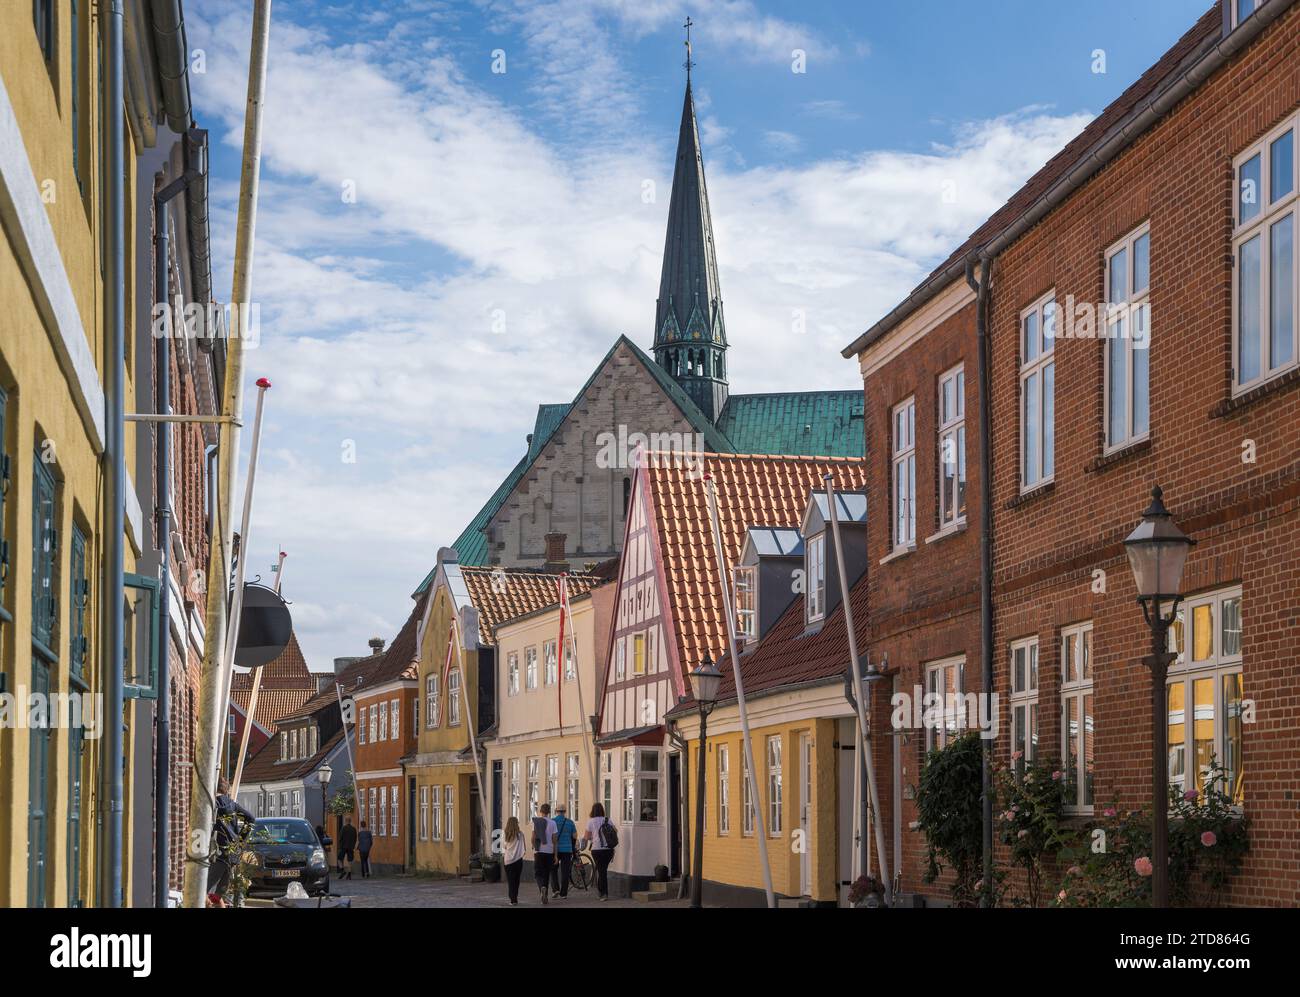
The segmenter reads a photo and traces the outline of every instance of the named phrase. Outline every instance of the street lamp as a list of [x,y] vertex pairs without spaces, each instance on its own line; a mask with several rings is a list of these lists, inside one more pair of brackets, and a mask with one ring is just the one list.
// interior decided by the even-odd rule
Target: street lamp
[[1168,907],[1168,724],[1166,679],[1168,666],[1178,655],[1168,650],[1168,631],[1176,616],[1184,564],[1195,541],[1183,534],[1162,501],[1162,489],[1157,485],[1152,491],[1152,501],[1138,525],[1124,542],[1144,616],[1151,630],[1151,654],[1142,660],[1152,674],[1152,758],[1153,840],[1152,849],[1153,907]]
[[332,776],[332,770],[328,763],[323,763],[318,770],[318,779],[320,783],[322,792],[322,816],[321,827],[328,836],[328,786]]
[[706,736],[707,718],[716,704],[722,675],[706,652],[703,662],[688,674],[700,717],[700,726],[697,768],[697,785],[694,854],[694,876],[691,883],[691,908],[702,908],[702,867],[704,804],[706,785]]

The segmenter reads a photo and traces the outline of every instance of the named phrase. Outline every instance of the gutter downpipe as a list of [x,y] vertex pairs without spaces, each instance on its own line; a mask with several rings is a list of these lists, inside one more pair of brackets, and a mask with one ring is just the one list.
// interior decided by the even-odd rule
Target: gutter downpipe
[[[976,293],[977,361],[980,455],[980,614],[982,689],[986,703],[992,704],[994,695],[993,664],[992,558],[993,549],[991,464],[990,341],[988,334],[988,303],[992,266],[992,258],[980,257],[978,280],[975,275],[975,259],[966,262],[966,280]],[[983,867],[980,906],[991,907],[993,902],[993,741],[984,738],[981,751],[982,851]]]
[[107,14],[102,26],[106,64],[104,113],[108,116],[108,137],[106,150],[108,255],[105,266],[104,300],[106,333],[105,382],[105,505],[103,583],[103,633],[101,681],[105,698],[107,745],[102,776],[106,815],[101,888],[104,905],[114,908],[123,906],[124,731],[125,713],[124,690],[124,502],[126,491],[125,450],[125,236],[124,31],[124,0],[109,0]]

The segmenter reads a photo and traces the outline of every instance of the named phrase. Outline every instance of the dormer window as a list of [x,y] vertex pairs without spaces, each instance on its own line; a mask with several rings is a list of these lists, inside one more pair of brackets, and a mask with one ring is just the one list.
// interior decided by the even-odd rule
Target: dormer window
[[1234,28],[1238,26],[1260,6],[1262,0],[1227,0],[1232,10],[1232,27]]
[[825,533],[807,538],[806,547],[807,621],[812,622],[823,619],[825,613]]
[[757,609],[757,569],[753,567],[736,567],[734,573],[734,582],[736,605],[736,625],[738,638],[746,642],[757,640],[758,632]]

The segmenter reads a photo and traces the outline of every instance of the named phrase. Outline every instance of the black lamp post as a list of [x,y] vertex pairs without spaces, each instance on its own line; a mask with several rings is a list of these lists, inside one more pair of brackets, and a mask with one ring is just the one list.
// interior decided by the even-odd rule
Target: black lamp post
[[1142,660],[1152,674],[1152,738],[1153,843],[1152,847],[1153,907],[1167,907],[1169,899],[1168,866],[1168,720],[1166,679],[1168,667],[1178,655],[1168,650],[1168,630],[1176,617],[1183,566],[1195,541],[1183,534],[1162,501],[1162,489],[1158,486],[1152,489],[1152,502],[1143,514],[1141,522],[1123,542],[1136,582],[1139,602],[1151,631],[1151,654]]
[[[332,777],[332,769],[327,763],[323,763],[318,770],[318,778],[322,793],[322,813],[321,828],[328,837],[329,832],[328,825],[328,787]],[[321,846],[324,847],[324,841]]]
[[691,881],[691,894],[690,907],[702,908],[702,867],[704,804],[706,789],[706,736],[707,718],[716,704],[722,676],[707,653],[703,662],[689,674],[693,694],[696,701],[700,719],[699,747],[698,753],[693,877]]

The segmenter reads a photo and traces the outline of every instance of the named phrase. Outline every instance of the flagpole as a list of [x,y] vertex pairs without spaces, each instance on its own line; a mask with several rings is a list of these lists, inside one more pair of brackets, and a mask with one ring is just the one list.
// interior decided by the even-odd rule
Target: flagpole
[[557,675],[556,679],[557,693],[557,719],[560,737],[563,738],[563,722],[562,701],[563,673],[565,649],[565,629],[566,619],[564,610],[567,594],[567,573],[562,573],[556,583],[561,608],[557,646]]
[[593,733],[581,718],[587,717],[582,687],[581,673],[577,651],[576,631],[568,598],[567,583],[566,579],[562,604],[562,615],[567,616],[570,642],[573,648],[574,666],[580,710],[580,720],[579,733],[587,759],[591,784],[592,803],[597,801],[599,780],[592,752]]
[[[764,817],[756,780],[756,770],[742,678],[735,637],[734,608],[731,597],[718,517],[716,488],[711,475],[705,474],[704,478],[724,609],[728,644],[737,696],[738,707],[743,733],[744,758],[748,770],[746,774],[755,811],[758,842],[768,908],[775,908],[776,904],[767,848],[767,835]],[[704,793],[706,787],[700,786],[696,792]]]
[[[859,731],[859,743],[863,746],[867,779],[870,822],[874,827],[886,907],[892,905],[892,882],[890,878],[876,785],[867,710],[860,668],[857,641],[840,533],[833,473],[826,472],[824,479],[835,550],[850,656]],[[855,779],[860,777],[860,772],[855,772]]]
[[357,794],[355,764],[352,746],[348,731],[348,720],[339,683],[336,681],[334,685],[339,705],[342,724],[343,739],[348,756],[354,796],[354,810],[357,815],[357,819],[360,820],[361,809]]
[[476,782],[480,801],[480,817],[483,835],[482,848],[487,852],[492,846],[487,812],[488,808],[478,757],[476,731],[463,665],[463,659],[465,650],[457,619],[453,614],[452,633],[455,637],[456,645],[460,652],[456,657],[457,668],[460,680],[460,689],[463,696]]
[[[261,681],[264,666],[259,666],[252,671],[252,687],[239,749],[236,760],[235,772],[232,780],[231,797],[237,799],[245,760],[250,737],[251,727],[259,698]],[[274,590],[278,596],[281,588],[284,565],[287,553],[279,551]]]

